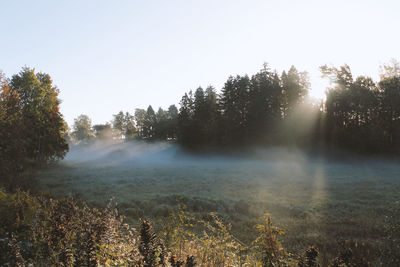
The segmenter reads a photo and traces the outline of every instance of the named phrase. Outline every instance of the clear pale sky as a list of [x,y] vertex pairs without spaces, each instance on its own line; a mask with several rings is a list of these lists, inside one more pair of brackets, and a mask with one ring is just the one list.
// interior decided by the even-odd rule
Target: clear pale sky
[[150,103],[156,110],[159,106],[166,108],[171,104],[178,104],[184,92],[202,86],[214,85],[219,92],[229,75],[255,74],[265,61],[278,72],[289,69],[292,64],[300,71],[309,71],[314,95],[322,96],[325,84],[319,77],[318,67],[324,64],[340,65],[346,63],[350,65],[354,75],[366,75],[378,79],[378,67],[392,58],[400,59],[400,1],[393,0],[359,1],[250,1],[196,1],[192,0],[172,1],[161,0],[157,1],[102,1],[98,0],[70,1],[26,1],[10,0],[1,2],[0,67],[8,77],[20,71],[23,66],[33,67],[38,71],[49,73],[60,90],[61,110],[70,125],[79,114],[88,114],[94,123],[104,123],[112,119],[112,115],[121,110],[133,112],[135,108],[146,108]]

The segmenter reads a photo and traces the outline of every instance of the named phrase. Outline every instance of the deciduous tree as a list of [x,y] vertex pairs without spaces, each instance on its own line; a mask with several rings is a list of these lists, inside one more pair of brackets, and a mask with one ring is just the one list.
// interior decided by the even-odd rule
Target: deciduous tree
[[91,140],[94,136],[94,133],[92,129],[92,123],[90,118],[86,115],[82,114],[83,115],[79,115],[74,121],[73,130],[72,135],[75,140],[79,142],[87,142]]

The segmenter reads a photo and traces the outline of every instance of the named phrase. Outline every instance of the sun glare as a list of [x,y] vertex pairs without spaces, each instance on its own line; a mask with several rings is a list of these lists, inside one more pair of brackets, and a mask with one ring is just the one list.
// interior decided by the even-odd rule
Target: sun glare
[[320,100],[325,100],[326,97],[325,92],[325,88],[311,88],[311,90],[309,92],[310,96],[313,98]]
[[326,98],[326,91],[329,86],[329,82],[325,79],[320,78],[322,77],[316,76],[311,78],[311,87],[309,93],[309,95],[313,98],[320,100],[325,100]]

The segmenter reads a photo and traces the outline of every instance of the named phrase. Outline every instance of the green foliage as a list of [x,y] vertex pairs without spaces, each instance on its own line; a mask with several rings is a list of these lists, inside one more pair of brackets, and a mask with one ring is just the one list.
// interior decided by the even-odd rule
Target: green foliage
[[86,115],[82,114],[75,118],[74,121],[72,136],[76,142],[87,142],[91,140],[94,136],[94,132],[93,132],[91,119]]
[[[320,149],[325,146],[350,150],[363,153],[400,153],[400,115],[399,107],[400,100],[399,64],[395,61],[388,65],[384,65],[380,83],[375,83],[370,77],[353,77],[349,65],[344,65],[338,68],[325,66],[319,67],[323,77],[328,78],[332,86],[326,89],[326,101],[316,102],[308,96],[310,85],[307,73],[298,71],[294,66],[280,75],[265,64],[261,70],[250,77],[237,75],[228,78],[219,95],[211,85],[205,90],[201,87],[184,95],[181,100],[179,110],[173,105],[166,110],[159,108],[156,113],[151,105],[146,109],[135,109],[135,116],[121,111],[114,116],[112,131],[116,139],[137,139],[149,141],[160,140],[177,140],[186,148],[200,150],[250,147],[254,145],[285,146],[300,146]],[[88,124],[84,123],[80,134],[75,130],[72,135],[79,140],[89,139],[93,135]],[[98,133],[99,139],[103,136]]]
[[384,149],[397,153],[400,153],[400,85],[400,76],[394,76],[383,79],[379,82],[381,105],[381,113],[379,118],[380,120],[383,135],[381,144]]
[[110,139],[113,137],[112,132],[111,124],[107,123],[105,124],[98,124],[93,126],[94,134],[97,139],[105,140]]
[[177,138],[177,134],[178,128],[177,130],[178,118],[178,110],[176,106],[174,105],[170,105],[168,109],[167,116],[167,140],[174,140]]
[[184,146],[199,149],[206,147],[225,146],[239,147],[244,145],[265,144],[277,144],[284,141],[280,132],[280,125],[288,115],[294,113],[299,104],[303,104],[309,88],[307,73],[298,72],[293,66],[289,71],[288,75],[284,72],[281,79],[276,72],[268,69],[267,64],[263,69],[251,77],[243,76],[229,77],[221,91],[220,95],[216,94],[214,88],[210,87],[204,91],[201,87],[196,90],[194,95],[190,92],[182,97],[179,118],[179,140]]
[[159,140],[173,140],[177,138],[177,125],[178,111],[175,105],[171,105],[168,110],[164,110],[161,108],[159,108],[156,114],[151,106],[148,107],[147,111],[143,109],[136,109],[135,114],[136,125],[139,139],[150,141]]
[[78,203],[70,199],[54,200],[45,196],[34,197],[27,193],[19,192],[10,194],[0,191],[1,210],[0,215],[8,220],[2,220],[0,230],[0,239],[9,240],[10,249],[2,248],[5,253],[0,259],[2,264],[12,261],[26,262],[41,266],[95,266],[99,265],[116,266],[126,266],[130,265],[141,266],[142,258],[139,253],[138,246],[138,236],[135,230],[122,222],[123,219],[111,205],[107,209],[101,210],[90,208],[85,203]]
[[114,118],[112,122],[112,130],[114,138],[119,139],[131,140],[135,138],[137,133],[137,130],[135,126],[135,117],[128,112],[124,113],[125,112],[121,111],[117,114],[112,116],[114,117]]
[[26,128],[24,139],[26,143],[26,150],[29,158],[41,161],[46,161],[63,158],[68,150],[68,146],[64,138],[64,133],[66,132],[65,125],[62,115],[59,110],[60,101],[58,98],[59,91],[57,87],[53,86],[51,78],[48,74],[42,73],[35,73],[35,70],[25,67],[20,73],[13,76],[10,82],[11,90],[16,91],[19,96],[19,100],[21,104],[21,108],[23,123]]
[[231,225],[225,225],[219,217],[214,213],[210,213],[211,220],[202,220],[200,222],[205,228],[200,236],[195,240],[199,247],[196,258],[206,266],[235,266],[240,265],[244,262],[241,257],[241,253],[243,249],[241,242],[239,241],[230,233]]
[[40,73],[35,73],[34,69],[24,67],[20,73],[13,76],[11,80],[6,79],[1,72],[0,74],[0,181],[5,185],[9,186],[18,181],[22,173],[31,166],[31,163],[48,163],[63,158],[68,150],[68,145],[65,138],[67,131],[66,124],[59,110],[60,101],[58,98],[59,91],[56,87],[52,85],[52,80],[48,74]]
[[155,139],[155,127],[154,127],[156,123],[156,115],[151,105],[149,105],[146,112],[144,117],[143,128],[143,138],[149,140]]
[[246,75],[231,77],[225,82],[220,94],[216,95],[212,88],[205,91],[200,87],[194,93],[188,92],[181,98],[178,120],[178,141],[186,147],[199,150],[209,147],[231,147],[235,148],[252,145],[286,145],[319,148],[323,145],[365,153],[400,153],[400,133],[399,113],[400,99],[399,65],[396,61],[384,66],[380,82],[376,84],[371,78],[361,76],[354,78],[348,65],[337,67],[320,66],[322,76],[330,80],[332,87],[328,88],[326,102],[315,103],[307,98],[310,87],[307,73],[298,71],[294,66],[280,76],[265,65],[261,70],[250,78]]
[[377,152],[381,146],[379,142],[380,129],[379,125],[380,113],[379,91],[373,81],[369,78],[360,76],[353,80],[350,69],[347,65],[339,69],[323,67],[322,69],[325,76],[330,76],[334,83],[335,87],[328,89],[326,104],[327,120],[327,141],[331,144],[340,147],[363,152],[368,151]]
[[123,127],[124,132],[123,133],[125,137],[126,140],[131,140],[135,138],[137,133],[137,130],[135,126],[134,116],[132,115],[128,112],[126,112],[124,118],[123,122],[124,128]]
[[190,242],[192,242],[194,238],[193,230],[195,219],[187,213],[186,209],[186,205],[183,204],[181,199],[178,205],[178,209],[170,214],[169,220],[167,225],[164,230],[166,243],[169,249],[171,249],[173,255],[177,256],[177,260],[183,260],[185,255],[186,256],[190,254]]
[[278,238],[279,236],[284,234],[284,231],[273,225],[269,212],[264,215],[264,223],[256,226],[259,232],[259,235],[253,243],[255,254],[256,257],[260,259],[263,267],[276,266],[281,266],[285,264],[294,263],[290,259],[290,255],[282,246]]
[[137,130],[138,138],[142,139],[146,138],[145,137],[144,123],[146,114],[146,110],[142,109],[136,109],[135,112],[136,126]]
[[9,194],[4,191],[0,189],[0,212],[1,216],[0,225],[0,235],[3,236],[13,232],[17,232],[24,237],[26,237],[29,235],[30,227],[32,224],[34,215],[40,206],[40,201],[36,198],[32,198],[29,193],[18,190],[13,194]]
[[188,147],[189,147],[194,143],[193,140],[193,135],[194,131],[192,126],[193,114],[193,96],[191,90],[189,93],[185,93],[180,102],[180,106],[178,118],[178,139],[180,143]]
[[18,92],[12,90],[7,79],[6,80],[0,71],[0,178],[0,182],[6,185],[12,184],[18,177],[23,170],[28,160],[28,154],[24,131],[20,131],[24,128],[21,104]]
[[121,111],[117,114],[112,116],[114,117],[112,124],[113,122],[113,132],[114,136],[118,139],[122,139],[122,137],[125,131],[125,120],[123,111]]
[[308,91],[310,87],[308,80],[308,76],[306,72],[301,72],[299,73],[295,67],[292,65],[287,74],[284,70],[281,76],[281,81],[283,90],[282,93],[282,101],[281,105],[282,105],[283,116],[286,117],[295,111],[296,106],[304,102],[307,95],[308,95]]
[[229,77],[223,88],[220,101],[221,122],[223,126],[221,134],[224,145],[230,145],[243,144],[245,140],[246,134],[248,113],[250,92],[250,78],[246,75],[244,76]]

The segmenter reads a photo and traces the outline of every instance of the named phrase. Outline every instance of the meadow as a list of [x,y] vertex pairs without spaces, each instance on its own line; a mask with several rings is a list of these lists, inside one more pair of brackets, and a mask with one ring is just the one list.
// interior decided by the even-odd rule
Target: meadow
[[203,156],[184,153],[177,145],[166,143],[147,144],[138,142],[122,143],[96,143],[89,146],[72,147],[66,158],[59,163],[39,173],[36,184],[36,189],[48,192],[56,198],[70,196],[85,200],[90,206],[105,207],[112,198],[117,203],[118,209],[126,217],[128,222],[135,224],[138,218],[151,218],[155,223],[155,227],[161,230],[169,215],[176,210],[179,203],[185,204],[187,212],[198,218],[207,219],[210,212],[217,212],[225,222],[232,224],[232,234],[244,244],[250,244],[256,233],[254,226],[265,212],[272,213],[274,224],[287,232],[282,238],[282,244],[288,251],[299,254],[309,245],[317,246],[321,252],[322,262],[336,254],[339,239],[351,240],[363,248],[371,259],[378,257],[381,249],[391,245],[386,240],[392,233],[394,225],[400,225],[399,209],[400,203],[400,164],[392,161],[377,160],[342,156],[338,158],[314,155],[294,149],[273,148],[267,149],[255,149],[245,155],[220,155],[210,154]]

